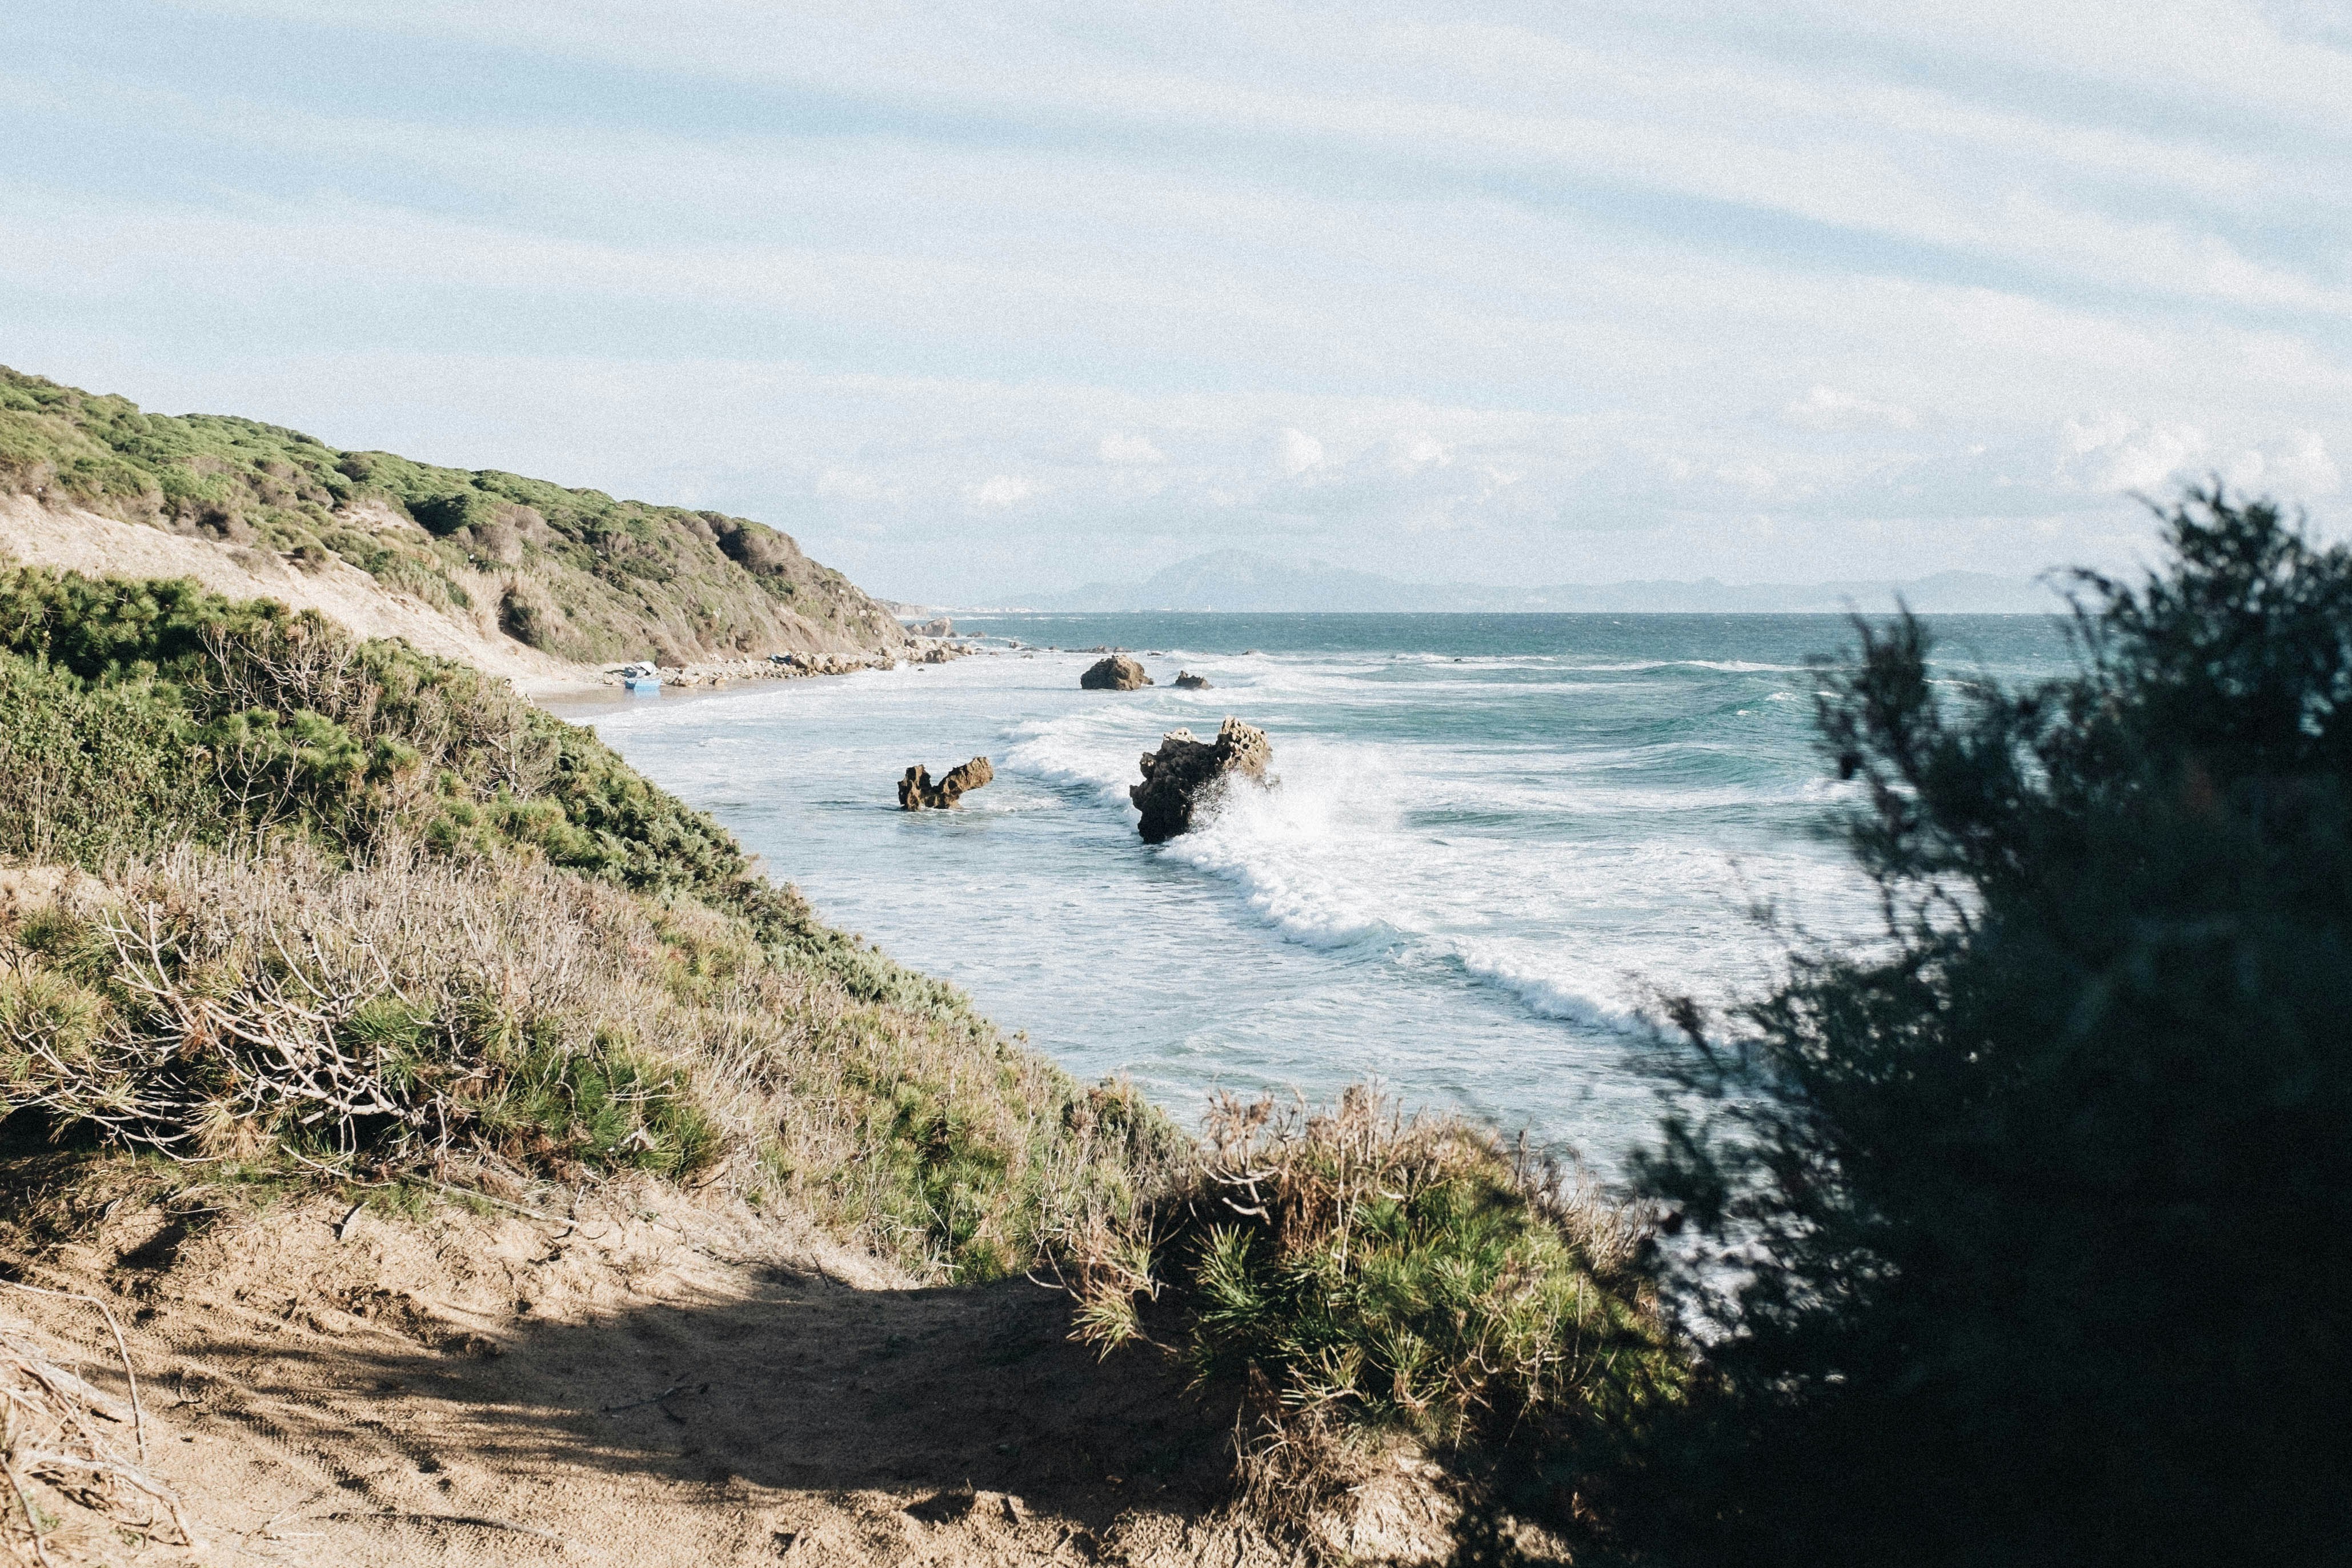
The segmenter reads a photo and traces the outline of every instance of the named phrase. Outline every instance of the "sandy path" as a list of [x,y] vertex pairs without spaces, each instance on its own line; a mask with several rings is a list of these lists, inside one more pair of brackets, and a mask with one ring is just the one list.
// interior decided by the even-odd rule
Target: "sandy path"
[[[1138,1353],[1104,1365],[1069,1340],[1067,1298],[1023,1280],[971,1290],[877,1289],[877,1267],[807,1233],[705,1210],[654,1216],[629,1198],[545,1221],[451,1211],[424,1221],[358,1218],[316,1201],[231,1218],[120,1199],[99,1223],[60,1228],[75,1244],[0,1255],[5,1272],[48,1284],[100,1290],[119,1301],[158,1427],[158,1463],[208,1536],[200,1562],[339,1565],[420,1563],[783,1564],[1204,1563],[1240,1568],[1299,1559],[1225,1511],[1228,1413],[1191,1396],[1164,1360]],[[1369,1556],[1436,1542],[1430,1505],[1402,1475],[1340,1528]],[[102,1324],[86,1307],[12,1298],[62,1355],[103,1386],[122,1390]]]

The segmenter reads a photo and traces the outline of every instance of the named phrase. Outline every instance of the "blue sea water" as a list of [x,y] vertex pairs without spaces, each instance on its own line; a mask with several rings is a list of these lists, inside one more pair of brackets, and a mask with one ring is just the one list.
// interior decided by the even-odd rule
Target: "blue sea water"
[[[1835,655],[1853,637],[1836,616],[1171,615],[959,617],[995,651],[955,663],[614,705],[576,713],[655,779],[715,814],[835,924],[861,933],[906,963],[965,987],[987,1013],[1087,1079],[1122,1072],[1182,1115],[1217,1089],[1328,1096],[1350,1082],[1377,1077],[1410,1104],[1445,1106],[1577,1151],[1604,1174],[1654,1124],[1657,1084],[1627,1023],[1660,990],[1722,1000],[1768,981],[1784,941],[1754,916],[1759,904],[1821,935],[1868,933],[1871,901],[1825,828],[1844,800],[1811,743],[1817,655]],[[1140,842],[1125,790],[1164,730],[1209,735],[1231,714],[1271,734],[1276,787],[1239,792],[1201,830],[1156,849]],[[1948,676],[2022,682],[2063,668],[2065,644],[2054,623],[2028,617],[1943,617],[1934,621]],[[894,787],[911,762],[943,769],[975,754],[992,758],[997,780],[954,812],[901,812]],[[1160,684],[1135,694],[1080,692],[1076,679],[1099,644],[1136,651]],[[1204,692],[1172,687],[1180,667],[1208,677]]]

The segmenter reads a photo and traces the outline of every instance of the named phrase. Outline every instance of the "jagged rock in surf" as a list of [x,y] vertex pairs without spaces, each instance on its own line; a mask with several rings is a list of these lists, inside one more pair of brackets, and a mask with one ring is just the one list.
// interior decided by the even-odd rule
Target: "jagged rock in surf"
[[1185,728],[1168,732],[1157,752],[1144,754],[1139,761],[1144,782],[1130,789],[1130,799],[1141,813],[1139,831],[1145,841],[1157,844],[1191,830],[1196,813],[1218,800],[1236,777],[1263,787],[1269,782],[1266,770],[1271,756],[1270,741],[1264,731],[1228,716],[1213,742],[1201,742]]
[[1122,654],[1114,654],[1098,661],[1083,674],[1079,683],[1082,689],[1128,691],[1154,684],[1140,662]]
[[898,800],[903,810],[950,809],[958,805],[961,797],[991,782],[994,774],[989,758],[978,757],[951,769],[935,784],[925,767],[919,765],[908,768],[898,787]]
[[1181,689],[1208,689],[1212,684],[1204,677],[1181,670],[1173,683],[1174,686]]

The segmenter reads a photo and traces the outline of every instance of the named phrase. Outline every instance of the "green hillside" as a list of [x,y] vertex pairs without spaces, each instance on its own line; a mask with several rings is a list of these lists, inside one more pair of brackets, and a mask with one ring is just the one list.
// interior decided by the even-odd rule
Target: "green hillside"
[[[725,829],[642,778],[593,736],[523,702],[506,684],[393,641],[358,642],[316,614],[219,598],[186,581],[129,581],[0,567],[0,1141],[162,1154],[208,1172],[362,1181],[580,1180],[630,1166],[679,1178],[719,1166],[748,1201],[798,1205],[846,1237],[929,1275],[972,1281],[1024,1267],[1081,1211],[1125,1215],[1181,1149],[1175,1129],[1122,1085],[1088,1088],[1000,1034],[956,991],[822,924],[793,888],[767,881]],[[58,877],[55,898],[15,906],[8,879]]]
[[0,367],[0,490],[275,553],[301,568],[325,569],[337,558],[440,610],[489,616],[509,635],[555,656],[586,663],[649,657],[667,664],[782,650],[838,651],[895,647],[904,640],[896,621],[840,573],[809,559],[789,536],[760,523],[711,512],[648,505],[493,470],[467,471],[423,464],[383,452],[342,452],[293,430],[220,414],[149,414],[121,397],[96,395]]

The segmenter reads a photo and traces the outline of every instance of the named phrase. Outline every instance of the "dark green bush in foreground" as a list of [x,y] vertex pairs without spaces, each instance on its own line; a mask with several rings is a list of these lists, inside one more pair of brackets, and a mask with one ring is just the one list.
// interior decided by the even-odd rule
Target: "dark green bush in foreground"
[[1593,1450],[1578,1456],[1617,1549],[1648,1563],[1752,1564],[2340,1562],[2352,1544],[2352,553],[2313,544],[2268,503],[2194,492],[2165,519],[2171,562],[2140,587],[2080,576],[2079,674],[2019,694],[1931,681],[1926,632],[1911,620],[1865,633],[1859,666],[1832,675],[1821,726],[1838,770],[1866,791],[1851,844],[1887,897],[1887,946],[1809,955],[1725,1037],[1685,1017],[1712,1121],[1675,1124],[1644,1173],[1652,1191],[1681,1203],[1711,1255],[1683,1270],[1723,1333],[1690,1401],[1633,1432],[1612,1479]]

